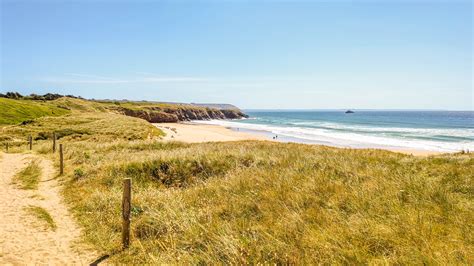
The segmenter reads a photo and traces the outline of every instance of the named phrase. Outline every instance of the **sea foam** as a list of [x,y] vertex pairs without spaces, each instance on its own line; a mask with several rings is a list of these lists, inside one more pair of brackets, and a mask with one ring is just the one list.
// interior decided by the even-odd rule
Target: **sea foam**
[[[384,148],[417,149],[430,151],[453,152],[464,150],[474,150],[474,129],[455,129],[421,128],[383,127],[371,127],[355,125],[348,125],[326,122],[293,122],[282,126],[278,125],[253,123],[244,123],[237,120],[211,120],[209,121],[195,121],[193,122],[216,125],[253,131],[268,135],[278,135],[280,139],[286,137],[295,142],[314,143],[341,147],[364,148]],[[442,137],[448,138],[458,137],[460,141],[441,141],[435,139]]]

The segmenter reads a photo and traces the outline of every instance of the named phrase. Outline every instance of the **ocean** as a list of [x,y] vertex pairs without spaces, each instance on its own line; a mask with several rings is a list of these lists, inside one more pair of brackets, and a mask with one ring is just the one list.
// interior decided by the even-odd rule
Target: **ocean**
[[244,131],[265,135],[271,138],[278,136],[277,140],[287,142],[294,142],[320,144],[339,147],[366,148],[413,149],[419,150],[449,152],[468,150],[474,151],[474,111],[356,111],[348,115],[344,110],[325,111],[266,111],[250,110],[245,112],[251,117],[240,120],[219,120],[203,121],[199,123],[215,124],[225,126],[235,130]]

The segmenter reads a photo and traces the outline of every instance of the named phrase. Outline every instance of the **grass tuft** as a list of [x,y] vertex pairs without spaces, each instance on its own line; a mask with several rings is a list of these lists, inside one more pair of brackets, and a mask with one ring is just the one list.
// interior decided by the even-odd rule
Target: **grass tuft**
[[13,183],[21,185],[20,186],[20,188],[25,189],[31,190],[36,188],[37,190],[40,179],[42,171],[40,166],[38,160],[33,160],[22,170],[16,174],[13,178]]
[[54,231],[58,228],[55,222],[52,217],[47,210],[41,207],[37,206],[29,205],[31,206],[26,207],[26,211],[30,214],[34,216],[39,220],[43,222],[44,222],[44,224],[48,226],[48,228]]

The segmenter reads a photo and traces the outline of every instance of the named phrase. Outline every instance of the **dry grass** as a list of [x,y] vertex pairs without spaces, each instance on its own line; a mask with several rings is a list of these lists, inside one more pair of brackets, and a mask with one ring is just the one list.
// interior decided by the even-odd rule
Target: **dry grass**
[[[250,141],[246,142],[189,144],[157,142],[159,131],[142,120],[106,113],[81,113],[57,118],[40,118],[30,125],[9,127],[0,132],[0,137],[18,140],[31,133],[35,136],[54,130],[71,130],[59,140],[66,145],[65,158],[64,194],[78,220],[85,230],[85,240],[104,252],[112,255],[111,262],[132,263],[174,263],[178,264],[219,263],[252,264],[260,263],[313,264],[473,264],[474,221],[474,154],[445,155],[423,158],[375,150],[353,150],[304,145]],[[120,214],[122,179],[127,177],[133,179],[132,228],[133,236],[131,248],[122,252],[120,245],[121,218]],[[35,141],[34,150],[51,156],[50,139]]]
[[24,209],[31,215],[35,217],[42,222],[50,229],[54,231],[55,229],[56,231],[57,226],[53,219],[47,210],[41,207],[31,205]]
[[[0,141],[3,141],[3,146],[8,142],[10,152],[17,152],[26,151],[28,135],[32,135],[34,140],[33,147],[37,151],[43,143],[51,143],[53,131],[57,134],[58,142],[77,141],[95,141],[130,140],[159,138],[163,134],[160,130],[143,120],[116,114],[106,113],[78,113],[74,112],[72,115],[57,117],[47,117],[39,118],[26,125],[6,126],[0,129]],[[52,147],[47,147],[44,153],[50,151]]]
[[38,161],[37,160],[33,160],[22,170],[16,174],[13,178],[13,183],[17,184],[23,189],[37,189],[41,176],[42,171]]
[[[112,258],[115,262],[138,263],[300,263],[304,264],[323,263],[356,264],[360,263],[429,264],[471,264],[473,260],[473,189],[474,157],[470,155],[449,155],[437,157],[421,158],[374,150],[349,150],[305,145],[251,142],[194,144],[143,142],[121,142],[99,144],[72,144],[67,156],[67,164],[72,165],[65,193],[86,232],[87,240],[106,252],[119,253]],[[120,203],[122,178],[133,178],[133,245],[128,251],[120,252]],[[79,168],[83,174],[76,176],[73,169]]]

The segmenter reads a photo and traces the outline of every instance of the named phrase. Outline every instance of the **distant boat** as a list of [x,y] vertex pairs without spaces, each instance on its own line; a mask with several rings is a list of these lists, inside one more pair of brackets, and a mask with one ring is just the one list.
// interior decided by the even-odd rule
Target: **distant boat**
[[349,114],[354,113],[354,111],[348,110],[344,113]]

